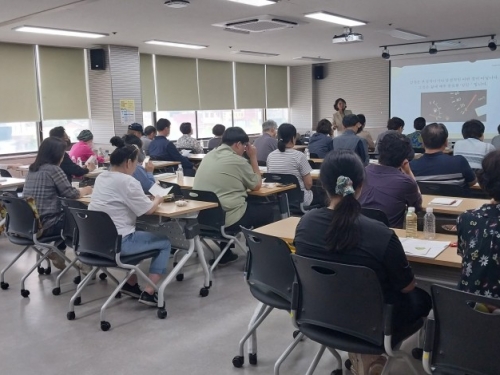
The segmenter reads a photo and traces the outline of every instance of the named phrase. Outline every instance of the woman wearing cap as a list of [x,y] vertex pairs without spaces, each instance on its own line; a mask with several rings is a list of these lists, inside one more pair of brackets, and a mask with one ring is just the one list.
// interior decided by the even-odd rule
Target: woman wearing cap
[[70,158],[75,161],[79,159],[84,163],[92,156],[96,156],[98,163],[104,163],[104,158],[96,155],[93,151],[93,133],[89,130],[84,130],[77,136],[78,142],[74,144],[69,153]]
[[334,106],[334,108],[336,111],[333,116],[333,129],[338,131],[336,132],[341,133],[343,133],[344,129],[343,122],[344,117],[347,115],[352,114],[352,111],[346,109],[346,102],[343,98],[339,98],[335,101]]
[[320,171],[321,184],[326,191],[330,202],[329,206],[307,212],[300,221],[297,227],[294,242],[297,254],[321,260],[364,266],[373,270],[377,274],[386,303],[394,304],[393,321],[394,336],[404,331],[405,327],[410,327],[421,318],[427,316],[431,308],[431,298],[425,291],[416,287],[415,278],[398,237],[393,230],[378,221],[367,218],[361,214],[361,206],[358,200],[365,180],[365,170],[359,157],[351,150],[331,151],[325,158]]

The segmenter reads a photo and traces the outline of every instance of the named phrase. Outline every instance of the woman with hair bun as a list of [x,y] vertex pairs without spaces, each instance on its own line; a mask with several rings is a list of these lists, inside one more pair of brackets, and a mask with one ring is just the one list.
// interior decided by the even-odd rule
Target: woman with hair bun
[[393,231],[382,223],[368,218],[361,214],[361,206],[358,201],[365,179],[365,169],[359,157],[351,150],[331,151],[325,158],[320,171],[320,179],[323,187],[326,191],[330,202],[328,207],[311,210],[304,215],[297,226],[294,242],[297,254],[318,259],[368,267],[377,274],[386,302],[394,305],[393,318],[393,334],[404,331],[405,327],[410,327],[421,318],[427,316],[431,308],[431,298],[424,290],[417,288],[414,276],[398,237]]

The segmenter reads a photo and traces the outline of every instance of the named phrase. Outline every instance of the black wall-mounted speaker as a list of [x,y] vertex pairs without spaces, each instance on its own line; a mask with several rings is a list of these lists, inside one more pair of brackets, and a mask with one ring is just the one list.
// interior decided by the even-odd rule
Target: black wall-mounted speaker
[[91,70],[105,70],[106,68],[105,50],[103,49],[90,49],[90,58]]
[[324,66],[322,65],[317,65],[313,66],[313,75],[316,80],[319,80],[324,79]]

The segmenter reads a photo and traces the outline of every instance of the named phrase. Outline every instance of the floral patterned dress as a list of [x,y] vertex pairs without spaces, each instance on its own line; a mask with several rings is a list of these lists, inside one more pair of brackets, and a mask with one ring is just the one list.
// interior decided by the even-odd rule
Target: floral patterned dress
[[500,298],[500,204],[485,204],[479,209],[467,211],[460,215],[457,221],[458,239],[458,254],[463,257],[462,268],[462,274],[459,289],[467,292],[489,297]]

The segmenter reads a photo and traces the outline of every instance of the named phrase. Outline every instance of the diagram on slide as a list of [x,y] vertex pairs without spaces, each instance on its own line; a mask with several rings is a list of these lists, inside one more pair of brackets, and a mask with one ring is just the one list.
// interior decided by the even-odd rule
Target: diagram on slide
[[483,121],[487,120],[486,112],[487,96],[487,90],[471,90],[469,91],[435,92],[429,93],[421,93],[421,115],[426,118],[428,122],[464,122],[474,118]]

